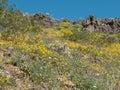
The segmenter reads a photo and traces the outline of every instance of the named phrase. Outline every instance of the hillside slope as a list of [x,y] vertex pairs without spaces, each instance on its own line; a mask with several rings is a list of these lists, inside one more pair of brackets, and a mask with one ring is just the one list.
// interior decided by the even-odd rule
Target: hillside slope
[[[11,11],[0,14],[0,72],[0,88],[3,90],[120,90],[120,33],[116,32],[115,33],[90,31],[88,30],[84,30],[84,25],[82,25],[83,20],[72,22],[68,20],[62,20],[58,21],[53,19],[48,16],[45,16],[41,14],[40,18],[36,16],[23,14],[22,12],[18,11]],[[90,22],[88,25],[95,25]]]

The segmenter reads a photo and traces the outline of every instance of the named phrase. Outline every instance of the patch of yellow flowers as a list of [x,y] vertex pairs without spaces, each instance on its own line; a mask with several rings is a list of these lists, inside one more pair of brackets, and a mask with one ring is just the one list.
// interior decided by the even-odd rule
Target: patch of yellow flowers
[[[44,57],[45,57],[52,54],[52,53],[46,46],[43,42],[39,35],[40,34],[33,36],[33,37],[28,34],[29,35],[23,35],[25,34],[22,35],[19,31],[18,34],[15,36],[10,38],[10,36],[8,41],[0,40],[0,45],[4,44],[14,47],[18,48],[27,53],[30,54],[34,55],[34,56],[39,54],[43,56]],[[37,54],[36,52],[37,50]]]

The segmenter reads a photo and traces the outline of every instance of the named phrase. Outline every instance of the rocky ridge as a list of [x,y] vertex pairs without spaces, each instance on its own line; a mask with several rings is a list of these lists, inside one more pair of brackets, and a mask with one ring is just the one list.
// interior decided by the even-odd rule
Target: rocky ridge
[[[92,15],[90,15],[87,19],[82,21],[82,24],[83,30],[87,30],[93,32],[95,31],[100,32],[112,32],[110,33],[116,32],[120,32],[120,18],[109,18],[99,19]],[[36,13],[38,14],[34,14],[33,16],[36,21],[39,22],[41,21],[44,27],[48,28],[56,26],[60,21],[59,21],[55,19],[50,17],[49,15],[41,13]]]
[[83,20],[82,25],[84,30],[88,30],[92,32],[95,31],[104,32],[108,32],[106,31],[111,32],[120,32],[120,19],[119,18],[115,18],[111,19],[112,18],[97,19],[95,16],[91,15],[85,20]]

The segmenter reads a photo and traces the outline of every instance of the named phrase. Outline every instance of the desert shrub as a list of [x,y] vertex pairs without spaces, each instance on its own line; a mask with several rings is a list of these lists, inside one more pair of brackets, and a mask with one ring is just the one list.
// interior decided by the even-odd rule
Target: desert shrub
[[21,30],[26,29],[26,28],[28,24],[26,17],[23,17],[23,14],[19,11],[11,11],[13,12],[9,12],[4,15],[4,17],[1,22],[1,25],[8,28],[8,29],[17,30]]
[[72,30],[72,34],[73,33],[70,37],[69,40],[76,41],[84,41],[91,42],[93,38],[93,33],[92,33],[88,31],[76,30]]
[[94,78],[89,78],[84,75],[75,75],[73,78],[73,79],[76,83],[76,88],[78,88],[82,90],[105,90],[104,87],[105,86],[103,86],[98,83],[97,82]]
[[61,26],[60,25],[56,25],[55,29],[57,30],[61,30]]
[[1,0],[0,3],[0,14],[2,14],[6,11],[14,9],[9,5],[8,4],[8,0]]
[[106,39],[106,42],[111,43],[113,43],[118,42],[118,38],[117,37],[113,35],[109,35]]
[[120,33],[117,33],[116,36],[118,39],[119,44],[120,42]]
[[51,73],[51,68],[47,63],[41,62],[35,62],[31,63],[31,64],[29,68],[30,68],[30,77],[32,81],[36,83],[40,83],[41,81],[45,82],[49,82],[49,81],[53,76],[52,71]]
[[15,82],[13,78],[5,76],[5,75],[0,74],[0,89],[3,89],[5,86],[10,85],[15,85]]
[[113,35],[107,34],[103,34],[100,39],[102,42],[107,43],[115,43],[119,42],[119,38],[114,34]]

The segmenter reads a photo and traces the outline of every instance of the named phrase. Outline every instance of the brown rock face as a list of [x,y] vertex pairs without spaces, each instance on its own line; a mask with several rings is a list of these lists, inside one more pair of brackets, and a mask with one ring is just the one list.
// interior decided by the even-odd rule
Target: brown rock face
[[49,28],[50,27],[54,27],[56,24],[57,22],[58,21],[52,18],[47,15],[41,13],[37,13],[39,14],[36,14],[33,16],[37,22],[41,21],[41,23],[42,23],[44,27]]
[[119,18],[111,19],[107,18],[103,19],[97,19],[95,16],[91,15],[85,20],[83,20],[82,25],[83,25],[83,29],[86,30],[93,32],[94,31],[105,32],[103,31],[114,32],[120,32],[120,19]]

